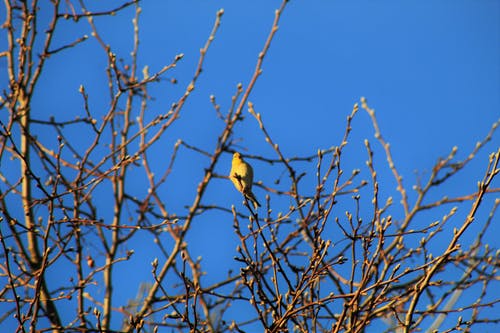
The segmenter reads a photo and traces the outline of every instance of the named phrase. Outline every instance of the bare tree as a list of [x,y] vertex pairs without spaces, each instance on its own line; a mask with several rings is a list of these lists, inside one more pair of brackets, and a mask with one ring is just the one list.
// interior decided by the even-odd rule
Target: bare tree
[[[179,118],[197,85],[207,53],[222,21],[223,11],[217,11],[213,28],[200,52],[198,64],[187,87],[173,102],[171,108],[153,117],[148,112],[152,99],[149,90],[154,85],[173,84],[166,76],[184,57],[180,53],[155,74],[138,66],[140,1],[126,1],[114,8],[102,11],[87,9],[84,1],[34,1],[4,0],[6,19],[2,31],[7,47],[0,55],[7,63],[1,100],[0,180],[1,306],[6,310],[0,318],[0,324],[20,332],[120,332],[147,331],[239,332],[260,330],[268,332],[362,332],[379,324],[392,332],[437,331],[471,331],[476,324],[498,324],[500,317],[484,315],[484,308],[498,308],[498,248],[484,241],[500,203],[493,181],[499,172],[500,149],[490,154],[474,193],[449,193],[436,201],[430,193],[455,179],[493,137],[498,121],[463,161],[456,158],[456,148],[434,165],[431,172],[411,188],[412,196],[393,159],[388,141],[383,137],[373,109],[363,97],[348,114],[343,139],[333,147],[302,156],[287,157],[267,129],[265,119],[249,99],[278,28],[287,0],[280,5],[249,82],[236,88],[230,109],[223,112],[213,96],[214,115],[222,125],[211,152],[180,139],[166,153],[168,163],[154,163],[155,150]],[[44,84],[44,68],[49,61],[58,61],[69,51],[92,38],[100,44],[102,52],[91,56],[105,59],[109,101],[107,110],[93,108],[85,86],[80,86],[81,106],[60,119],[33,110],[32,100],[38,86]],[[207,186],[219,180],[228,181],[220,160],[239,149],[234,125],[241,122],[257,122],[260,133],[275,154],[271,156],[243,154],[248,161],[268,164],[281,175],[279,184],[256,183],[268,196],[258,212],[245,200],[245,207],[207,200]],[[233,256],[238,270],[215,282],[206,283],[202,261],[194,256],[187,238],[195,220],[213,212],[231,223],[240,243]],[[182,150],[198,154],[206,163],[199,167],[204,174],[196,185],[182,189],[194,194],[185,211],[169,211],[161,196]],[[139,293],[127,302],[118,301],[116,286],[123,277],[116,273],[117,268],[128,264],[134,255],[130,243],[151,238],[161,256],[151,259],[150,279],[137,285],[119,286]],[[116,14],[135,7],[132,56],[120,57],[93,22],[97,18],[113,20]],[[351,170],[343,167],[353,119],[365,111],[374,126],[375,142],[366,140],[366,166]],[[63,24],[80,24],[83,20],[92,28],[92,37],[84,36],[61,46],[56,34]],[[389,168],[397,185],[397,193],[384,199],[379,190],[391,188],[378,176],[380,168]],[[482,226],[469,247],[463,239],[473,223]],[[148,180],[138,188],[130,185],[138,174]],[[54,134],[49,138],[38,138],[40,128]],[[48,24],[39,18],[40,12],[51,13]],[[468,209],[464,217],[457,213],[457,206]],[[486,218],[477,218],[480,209],[488,213]],[[64,276],[59,280],[49,278],[50,274]],[[450,234],[450,220],[457,225]],[[243,313],[236,320],[235,311]]]

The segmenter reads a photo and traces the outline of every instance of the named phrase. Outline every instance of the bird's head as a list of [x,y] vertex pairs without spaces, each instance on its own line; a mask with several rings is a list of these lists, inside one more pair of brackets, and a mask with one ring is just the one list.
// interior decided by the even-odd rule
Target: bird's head
[[240,153],[239,152],[235,152],[233,155],[233,161],[236,160],[241,160],[242,158]]

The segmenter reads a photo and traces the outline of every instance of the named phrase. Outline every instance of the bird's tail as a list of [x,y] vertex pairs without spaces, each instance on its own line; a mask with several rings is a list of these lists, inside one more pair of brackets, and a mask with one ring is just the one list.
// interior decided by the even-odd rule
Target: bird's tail
[[254,209],[258,209],[256,208],[261,207],[260,203],[258,202],[254,194],[250,191],[249,190],[246,194],[247,198],[251,201],[252,201],[253,205],[254,205]]

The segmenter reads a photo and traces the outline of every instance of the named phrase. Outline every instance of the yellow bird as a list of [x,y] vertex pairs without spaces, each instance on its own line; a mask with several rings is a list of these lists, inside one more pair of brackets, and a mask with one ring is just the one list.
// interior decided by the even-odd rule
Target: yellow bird
[[255,209],[261,206],[252,191],[253,179],[253,170],[250,164],[244,161],[240,153],[234,152],[232,160],[232,165],[230,173],[230,178],[233,183],[238,191],[242,193],[245,197],[253,203]]

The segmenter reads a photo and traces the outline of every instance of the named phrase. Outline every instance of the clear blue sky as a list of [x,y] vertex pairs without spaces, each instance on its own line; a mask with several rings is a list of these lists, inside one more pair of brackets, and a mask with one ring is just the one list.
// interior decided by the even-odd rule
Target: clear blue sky
[[[458,158],[464,159],[500,116],[500,2],[496,0],[471,1],[291,1],[284,12],[276,35],[263,65],[263,73],[250,97],[272,136],[287,156],[308,155],[340,143],[345,127],[345,118],[362,95],[376,111],[383,135],[390,142],[394,158],[408,188],[416,181],[414,170],[428,173],[438,158],[447,155],[454,145],[459,147]],[[155,115],[166,110],[178,98],[192,78],[199,55],[212,27],[217,10],[224,8],[221,27],[208,53],[197,87],[181,114],[181,118],[155,149],[158,170],[167,163],[172,146],[179,138],[209,151],[213,149],[222,124],[216,118],[208,96],[215,95],[223,113],[228,109],[239,82],[246,86],[253,72],[258,55],[270,30],[279,1],[143,1],[140,19],[140,67],[148,64],[151,74],[170,62],[176,54],[183,53],[185,57],[167,77],[176,77],[178,85],[163,83],[150,89],[155,98],[148,112]],[[33,103],[33,116],[39,118],[53,114],[61,120],[84,114],[78,87],[85,84],[93,110],[106,109],[108,93],[104,74],[105,62],[100,49],[95,57],[97,42],[91,38],[81,45],[49,60]],[[208,214],[204,221],[196,220],[188,236],[193,256],[202,255],[208,281],[224,276],[229,268],[239,269],[233,258],[237,242],[229,215]],[[167,208],[182,215],[194,197],[195,186],[200,180],[207,160],[191,152],[182,151],[177,167],[166,186],[164,198]],[[131,20],[134,12],[131,8],[118,14],[114,21],[96,18],[97,27],[117,55],[127,60],[133,44]],[[385,159],[375,140],[369,118],[361,110],[353,123],[352,141],[347,151],[346,164],[363,168],[367,155],[362,141],[367,137],[376,149],[375,160],[383,170]],[[487,155],[500,145],[498,133],[477,160],[463,172],[463,181],[445,187],[458,195],[471,193],[483,174]],[[241,144],[249,153],[275,157],[251,118],[236,128],[235,137],[242,137]],[[123,265],[124,272],[135,286],[137,281],[150,279],[150,263],[155,256],[146,243],[135,243],[136,256],[131,265]],[[241,208],[241,198],[228,181],[219,180],[209,187],[211,203]],[[76,27],[71,22],[57,37],[67,43],[91,30],[83,19]],[[268,164],[254,162],[256,181],[272,182],[277,175]],[[129,299],[137,292],[117,285],[117,298]],[[230,159],[229,153],[216,171],[222,174],[229,173]],[[394,184],[389,183],[381,192],[386,196],[390,193],[398,200]],[[145,193],[144,177],[133,183],[139,193]],[[52,132],[38,134],[46,140],[54,140]],[[256,195],[264,199],[265,193],[257,188]]]

